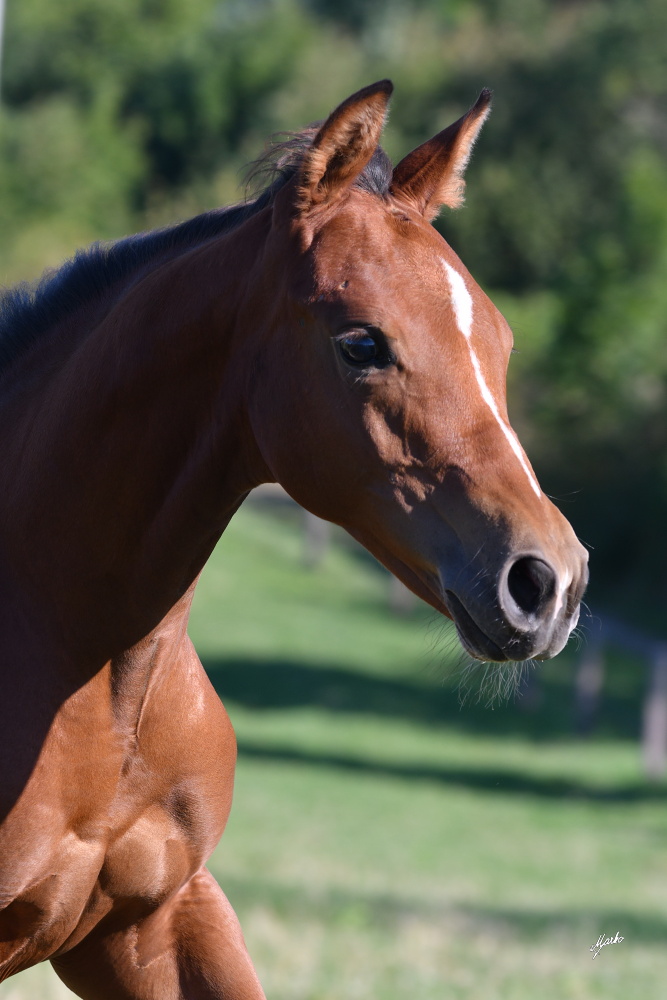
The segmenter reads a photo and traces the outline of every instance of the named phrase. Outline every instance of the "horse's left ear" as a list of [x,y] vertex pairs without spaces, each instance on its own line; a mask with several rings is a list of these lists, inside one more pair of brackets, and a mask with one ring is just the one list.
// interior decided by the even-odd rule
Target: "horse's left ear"
[[443,204],[451,208],[459,208],[463,201],[465,188],[463,176],[476,138],[490,111],[491,91],[486,89],[481,92],[476,103],[462,118],[410,153],[398,164],[393,173],[391,189],[395,196],[407,202],[430,221],[435,218]]
[[388,109],[388,104],[393,88],[391,81],[382,80],[355,93],[335,109],[318,131],[304,157],[297,180],[298,206],[301,212],[333,200],[353,183],[369,162],[378,145]]

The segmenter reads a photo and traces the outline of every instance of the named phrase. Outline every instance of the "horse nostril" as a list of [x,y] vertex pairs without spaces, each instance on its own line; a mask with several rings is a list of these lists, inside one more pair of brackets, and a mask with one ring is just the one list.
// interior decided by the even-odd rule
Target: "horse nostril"
[[536,558],[527,556],[519,558],[510,568],[507,577],[507,590],[515,605],[525,614],[533,616],[539,615],[545,606],[555,594],[556,588],[556,575],[550,566],[546,562]]

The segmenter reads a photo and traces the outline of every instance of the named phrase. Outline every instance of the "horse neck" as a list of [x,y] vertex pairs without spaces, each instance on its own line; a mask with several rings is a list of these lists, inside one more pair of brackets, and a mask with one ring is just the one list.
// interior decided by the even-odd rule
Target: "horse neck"
[[245,413],[245,387],[253,360],[251,332],[242,329],[245,290],[262,276],[253,274],[267,230],[266,212],[244,224],[239,230],[156,268],[118,300],[97,328],[83,336],[57,374],[32,381],[23,393],[13,393],[11,407],[0,417],[0,435],[5,438],[5,467],[9,486],[0,527],[13,586],[36,615],[47,616],[49,635],[79,654],[102,663],[147,635],[188,590],[243,497],[255,485],[270,478],[255,443]]

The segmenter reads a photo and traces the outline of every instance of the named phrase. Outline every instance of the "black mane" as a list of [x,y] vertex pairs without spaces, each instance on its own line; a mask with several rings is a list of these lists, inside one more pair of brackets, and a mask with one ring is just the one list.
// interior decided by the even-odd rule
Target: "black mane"
[[[0,371],[78,307],[105,293],[112,286],[165,254],[184,252],[234,229],[269,205],[277,193],[295,173],[317,130],[316,124],[270,145],[266,153],[251,167],[249,183],[264,181],[262,189],[251,198],[231,207],[209,211],[177,225],[131,236],[109,244],[96,243],[81,251],[56,270],[47,271],[35,285],[25,282],[0,293]],[[382,198],[387,197],[393,168],[384,151],[378,148],[366,168],[357,179],[354,185]]]

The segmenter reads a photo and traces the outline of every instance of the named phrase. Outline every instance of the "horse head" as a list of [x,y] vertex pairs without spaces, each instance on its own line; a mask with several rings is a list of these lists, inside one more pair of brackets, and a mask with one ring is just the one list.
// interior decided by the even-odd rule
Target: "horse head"
[[255,438],[272,476],[306,509],[343,526],[414,592],[455,623],[463,646],[476,658],[495,661],[549,658],[561,650],[576,623],[587,578],[587,555],[566,519],[544,494],[507,417],[505,379],[513,338],[509,326],[431,222],[443,204],[455,208],[462,202],[464,168],[491,101],[487,90],[465,116],[405,157],[394,170],[378,145],[392,85],[385,80],[353,95],[334,111],[303,150],[293,177],[277,192],[262,266],[271,274],[271,306],[266,310],[248,410]]

